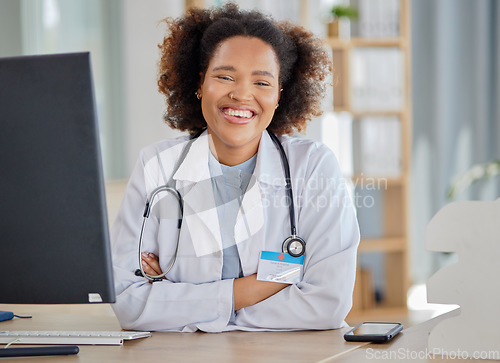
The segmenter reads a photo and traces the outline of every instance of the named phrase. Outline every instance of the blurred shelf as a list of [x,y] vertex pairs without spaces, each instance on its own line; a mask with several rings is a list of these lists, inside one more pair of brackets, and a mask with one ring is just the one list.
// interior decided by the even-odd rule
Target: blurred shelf
[[400,118],[404,117],[405,113],[403,110],[395,110],[391,111],[383,110],[385,111],[371,110],[355,110],[351,112],[351,113],[354,119],[359,119],[365,117],[395,117]]
[[407,43],[406,39],[402,38],[358,38],[354,37],[349,40],[345,40],[337,38],[333,38],[329,37],[331,38],[326,38],[326,42],[331,48],[336,49],[347,49],[359,47],[394,47],[403,48],[407,47]]
[[383,238],[362,239],[359,246],[358,251],[361,252],[405,252],[407,249],[406,242],[406,238],[396,237],[387,237]]
[[372,186],[376,185],[379,190],[384,189],[387,187],[404,186],[407,182],[407,178],[402,175],[400,176],[374,175],[355,174],[351,178],[354,187],[362,187],[368,190],[367,186]]

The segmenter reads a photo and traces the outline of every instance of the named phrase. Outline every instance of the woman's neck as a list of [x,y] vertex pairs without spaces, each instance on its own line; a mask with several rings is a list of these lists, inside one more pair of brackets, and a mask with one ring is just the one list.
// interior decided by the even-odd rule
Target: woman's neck
[[260,140],[256,144],[252,144],[236,147],[231,146],[220,142],[214,142],[214,138],[209,137],[209,144],[210,150],[219,163],[229,166],[233,166],[241,164],[253,157],[257,152]]

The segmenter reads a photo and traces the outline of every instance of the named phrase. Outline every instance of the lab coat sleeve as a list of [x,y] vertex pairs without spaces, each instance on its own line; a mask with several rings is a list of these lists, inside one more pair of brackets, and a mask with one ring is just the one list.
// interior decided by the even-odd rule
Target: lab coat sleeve
[[[360,235],[357,221],[351,199],[336,159],[332,152],[324,146],[318,146],[317,152],[311,153],[308,160],[302,161],[308,163],[304,186],[294,198],[298,212],[298,234],[306,240],[306,249],[303,280],[299,283],[288,287],[258,304],[238,310],[236,320],[236,324],[251,327],[265,327],[271,329],[333,329],[346,326],[344,320],[351,308],[356,269],[356,258]],[[292,172],[295,167],[291,164]]]
[[210,332],[222,331],[227,325],[233,310],[233,280],[222,280],[200,284],[182,283],[175,283],[165,280],[151,284],[145,278],[136,276],[134,272],[138,267],[138,246],[146,195],[144,179],[143,163],[139,161],[129,181],[119,213],[111,234],[115,284],[117,297],[113,309],[123,329],[154,331],[180,331],[191,332],[199,329]]

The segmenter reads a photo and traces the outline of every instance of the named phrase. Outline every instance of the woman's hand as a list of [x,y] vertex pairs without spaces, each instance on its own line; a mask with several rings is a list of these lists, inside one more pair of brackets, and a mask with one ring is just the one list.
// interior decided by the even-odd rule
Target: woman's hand
[[[142,264],[143,269],[146,274],[153,276],[157,276],[162,274],[162,270],[159,263],[159,258],[155,254],[151,253],[142,252],[141,256]],[[162,278],[166,279],[166,276]]]
[[290,285],[288,284],[274,282],[262,281],[256,279],[257,275],[253,274],[245,277],[234,279],[234,307],[235,311],[255,304],[266,299]]

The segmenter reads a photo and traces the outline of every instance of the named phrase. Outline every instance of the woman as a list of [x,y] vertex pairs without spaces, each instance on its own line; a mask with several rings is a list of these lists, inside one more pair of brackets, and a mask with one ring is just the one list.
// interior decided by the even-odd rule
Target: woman
[[[324,84],[331,69],[329,59],[320,42],[302,28],[286,23],[277,23],[257,12],[240,11],[234,4],[213,10],[190,9],[183,18],[167,21],[170,32],[161,46],[159,89],[166,97],[168,108],[165,119],[170,126],[197,136],[163,141],[144,149],[129,182],[120,211],[112,232],[117,298],[114,310],[124,329],[190,331],[329,329],[345,326],[344,320],[351,307],[359,231],[354,211],[335,157],[331,151],[320,143],[286,135],[304,129],[306,121],[319,113]],[[278,254],[280,260],[271,269],[283,267],[283,241],[291,235],[291,222],[296,224],[297,234],[307,242],[301,273],[292,283],[275,282],[279,271],[265,272],[260,252],[267,251]],[[175,186],[183,203],[182,225],[178,231],[178,204],[171,191],[157,197],[155,217],[148,218],[147,227],[141,232],[144,206],[153,191],[162,185]],[[285,164],[272,134],[277,134],[289,164],[295,211],[291,213],[285,174]],[[143,240],[142,273],[134,274],[138,266],[138,242]],[[169,271],[161,280],[151,283],[142,274],[157,275]]]

